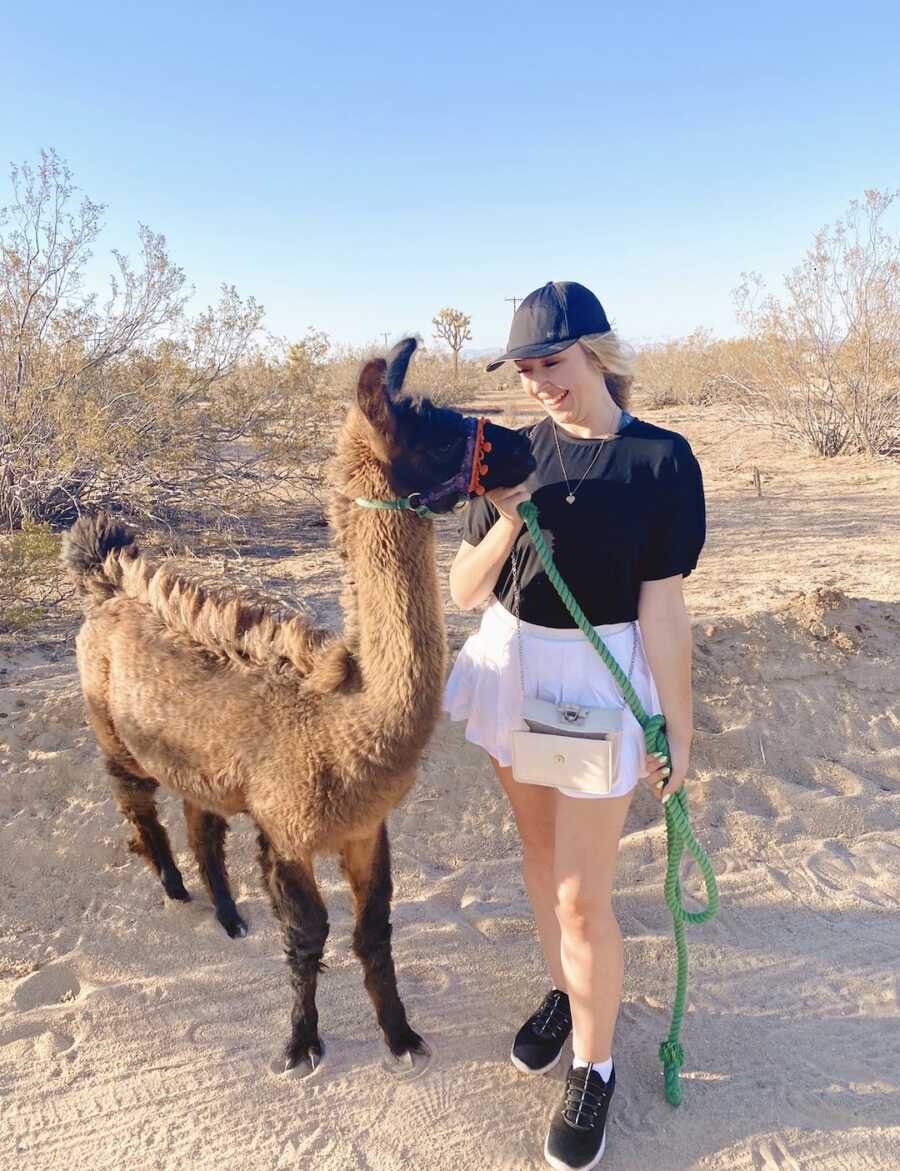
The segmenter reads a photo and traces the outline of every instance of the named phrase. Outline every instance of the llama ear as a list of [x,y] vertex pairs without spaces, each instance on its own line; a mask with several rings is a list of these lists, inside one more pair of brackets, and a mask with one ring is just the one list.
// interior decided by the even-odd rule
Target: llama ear
[[363,414],[376,430],[385,435],[390,434],[392,430],[389,402],[385,386],[386,361],[380,357],[367,361],[360,374],[357,389],[357,402]]
[[393,347],[387,358],[386,386],[388,395],[392,400],[396,400],[400,395],[410,360],[417,346],[417,339],[412,336],[403,340]]

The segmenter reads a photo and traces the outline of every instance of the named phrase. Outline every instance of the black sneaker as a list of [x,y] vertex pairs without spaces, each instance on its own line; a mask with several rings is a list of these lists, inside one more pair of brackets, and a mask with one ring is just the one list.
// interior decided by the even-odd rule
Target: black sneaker
[[571,1010],[567,993],[554,989],[546,996],[538,1009],[525,1023],[516,1035],[511,1052],[511,1061],[518,1070],[525,1073],[541,1074],[553,1068],[559,1060],[563,1046],[572,1028]]
[[596,1070],[586,1067],[570,1070],[567,1077],[564,1097],[551,1123],[544,1150],[546,1161],[558,1171],[588,1171],[599,1163],[605,1148],[605,1132],[607,1111],[615,1086],[615,1072],[613,1068],[607,1083]]

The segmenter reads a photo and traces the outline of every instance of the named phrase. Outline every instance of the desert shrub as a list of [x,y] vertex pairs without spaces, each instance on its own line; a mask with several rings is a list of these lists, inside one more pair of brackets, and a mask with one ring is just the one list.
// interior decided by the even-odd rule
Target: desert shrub
[[699,329],[687,337],[644,346],[637,351],[635,370],[635,393],[641,401],[655,407],[661,407],[696,402],[703,395],[708,368],[711,340],[708,331]]
[[0,522],[0,527],[13,531],[29,521],[69,524],[82,511],[101,506],[151,518],[207,505],[222,513],[288,487],[315,491],[319,480],[314,464],[322,439],[323,413],[315,408],[324,384],[321,374],[328,340],[312,333],[292,348],[276,339],[258,340],[263,308],[225,284],[217,304],[191,317],[185,310],[189,291],[183,271],[169,258],[164,237],[140,228],[138,263],[115,251],[116,270],[105,302],[83,288],[84,269],[101,228],[102,206],[85,197],[74,207],[75,190],[68,167],[52,152],[44,152],[37,167],[12,167],[12,202],[0,212]]
[[[426,396],[439,405],[462,404],[485,390],[496,393],[497,385],[492,376],[485,373],[483,363],[459,357],[455,371],[453,355],[420,344],[413,359],[405,385],[405,391]],[[320,369],[318,391],[322,401],[331,412],[344,408],[351,399],[357,380],[360,365],[373,355],[385,355],[384,346],[331,348]]]
[[465,405],[468,401],[476,399],[484,392],[497,393],[496,378],[484,372],[484,363],[459,356],[455,363],[453,356],[431,349],[425,349],[416,359],[410,373],[410,385],[412,389],[425,395],[440,405]]
[[0,633],[21,630],[45,618],[50,610],[61,601],[67,591],[62,582],[59,564],[60,538],[46,525],[27,522],[19,531],[0,539]]
[[900,242],[887,233],[882,223],[897,194],[870,190],[862,202],[853,201],[843,219],[820,230],[802,262],[785,278],[783,298],[766,295],[760,276],[746,273],[735,295],[739,313],[753,343],[753,362],[746,365],[744,379],[752,400],[771,415],[775,423],[824,456],[856,452],[900,456]]
[[725,401],[745,401],[747,392],[746,372],[751,342],[745,339],[715,339],[707,329],[699,328],[686,337],[643,346],[637,351],[636,370],[636,400],[657,407],[689,404],[700,405]]

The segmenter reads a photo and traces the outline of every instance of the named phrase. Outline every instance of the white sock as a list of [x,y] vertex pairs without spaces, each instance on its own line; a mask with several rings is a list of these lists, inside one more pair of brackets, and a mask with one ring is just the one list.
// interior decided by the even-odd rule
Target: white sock
[[589,1062],[574,1055],[573,1060],[573,1068],[577,1069],[590,1067],[595,1071],[599,1073],[604,1082],[608,1082],[612,1072],[613,1066],[613,1062],[611,1058],[603,1062]]

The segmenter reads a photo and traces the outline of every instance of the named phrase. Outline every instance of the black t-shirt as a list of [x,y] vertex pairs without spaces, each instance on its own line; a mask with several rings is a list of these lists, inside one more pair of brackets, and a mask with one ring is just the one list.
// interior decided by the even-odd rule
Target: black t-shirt
[[[606,441],[574,438],[558,427],[556,432],[571,489],[587,474],[570,505],[549,417],[520,431],[529,436],[537,468],[528,482],[539,513],[540,526],[562,576],[593,625],[635,620],[641,582],[692,573],[705,540],[705,507],[701,470],[688,443],[681,435],[628,416],[616,436]],[[527,622],[555,628],[572,628],[574,623],[544,571],[527,530],[524,526],[515,543],[520,583],[520,616]],[[471,545],[479,544],[500,515],[485,497],[472,500],[463,516],[462,537]],[[507,610],[513,611],[511,561],[509,557],[501,568],[494,593]]]

